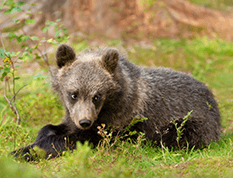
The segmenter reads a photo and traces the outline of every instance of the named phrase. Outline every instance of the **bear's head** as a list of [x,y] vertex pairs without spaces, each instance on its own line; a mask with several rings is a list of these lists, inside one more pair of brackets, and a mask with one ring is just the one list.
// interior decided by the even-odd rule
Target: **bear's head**
[[56,78],[59,89],[60,94],[70,118],[75,123],[78,128],[83,129],[89,129],[92,125],[97,119],[100,112],[103,106],[107,100],[113,92],[112,91],[116,89],[118,84],[113,78],[115,74],[116,70],[118,66],[119,54],[118,50],[113,48],[107,48],[103,50],[86,50],[76,55],[74,49],[70,46],[66,44],[63,44],[58,47],[56,54],[56,60],[58,68],[57,76]]

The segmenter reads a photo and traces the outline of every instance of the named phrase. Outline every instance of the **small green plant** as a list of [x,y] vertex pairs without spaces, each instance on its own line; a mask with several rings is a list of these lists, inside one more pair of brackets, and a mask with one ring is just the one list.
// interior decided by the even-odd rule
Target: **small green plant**
[[212,108],[212,105],[208,102],[206,102],[207,105],[209,110],[213,109]]
[[[10,49],[9,51],[5,48],[3,36],[1,31],[0,33],[1,43],[3,48],[0,48],[0,56],[3,60],[2,65],[0,65],[0,78],[4,83],[5,88],[4,97],[13,112],[17,118],[17,123],[20,125],[21,120],[16,105],[16,96],[22,88],[26,86],[26,84],[17,90],[16,89],[16,80],[20,80],[20,76],[16,76],[17,70],[20,67],[15,65],[20,61],[25,61],[33,59],[38,60],[43,59],[47,66],[49,66],[48,56],[46,50],[48,45],[58,44],[62,42],[66,42],[70,38],[67,34],[67,30],[63,26],[63,25],[58,18],[56,21],[46,21],[44,26],[41,29],[41,38],[32,35],[25,31],[25,28],[37,24],[33,14],[31,10],[37,3],[27,4],[28,8],[24,7],[26,3],[22,1],[9,0],[5,0],[0,7],[0,9],[5,8],[4,14],[9,15],[13,22],[12,28],[15,27],[14,30],[9,31],[10,29],[3,31],[3,32],[8,34],[6,38],[10,43],[15,42],[20,45],[21,49],[17,51]],[[48,30],[52,27],[54,27],[54,37],[48,39]],[[24,18],[19,19],[18,13]],[[15,13],[18,15],[15,18]]]
[[191,115],[192,111],[189,111],[191,112],[187,112],[189,113],[184,117],[182,122],[181,122],[180,126],[178,126],[177,119],[173,119],[172,121],[175,126],[177,135],[177,138],[176,139],[179,150],[181,150],[180,144],[180,140],[182,136],[184,129],[185,128],[183,128],[185,124],[188,120],[188,119]]
[[135,129],[134,131],[133,126],[139,122],[142,122],[148,118],[136,116],[130,123],[130,124],[123,129],[121,131],[119,127],[113,128],[115,127],[108,127],[107,129],[105,124],[101,124],[101,126],[98,126],[97,129],[99,130],[98,133],[99,135],[103,137],[103,138],[100,142],[98,147],[101,148],[101,147],[110,149],[111,148],[119,141],[126,140],[132,142],[132,139],[134,136],[137,141],[137,145],[141,145],[145,139],[145,134],[140,132],[138,133]]

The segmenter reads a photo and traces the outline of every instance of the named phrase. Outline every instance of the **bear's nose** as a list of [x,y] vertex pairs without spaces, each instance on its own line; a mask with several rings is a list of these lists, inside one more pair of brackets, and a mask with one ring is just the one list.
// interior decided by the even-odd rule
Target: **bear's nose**
[[86,128],[90,126],[91,125],[91,121],[86,119],[82,119],[84,120],[80,120],[79,123],[83,128]]

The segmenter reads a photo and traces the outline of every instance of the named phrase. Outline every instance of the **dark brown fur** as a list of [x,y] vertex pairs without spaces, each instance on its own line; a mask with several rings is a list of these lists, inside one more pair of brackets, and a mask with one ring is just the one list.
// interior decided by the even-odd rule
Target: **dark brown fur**
[[[146,140],[159,143],[162,139],[163,144],[168,147],[177,146],[176,138],[177,136],[175,127],[171,120],[176,119],[179,126],[188,112],[193,111],[191,116],[185,124],[183,134],[180,143],[181,147],[189,145],[189,147],[201,148],[213,141],[217,141],[220,136],[220,116],[217,104],[212,93],[206,86],[189,75],[166,68],[153,68],[147,69],[136,66],[119,54],[118,50],[110,48],[102,50],[86,50],[80,53],[76,56],[73,48],[65,44],[59,46],[56,56],[58,68],[52,68],[51,72],[53,87],[59,94],[66,110],[66,115],[61,125],[56,126],[48,125],[41,129],[35,142],[31,145],[20,150],[24,153],[29,153],[28,149],[36,145],[46,150],[47,154],[51,154],[54,156],[60,155],[50,146],[52,142],[57,150],[66,150],[63,138],[69,137],[69,145],[73,145],[72,149],[76,147],[76,141],[89,141],[96,146],[101,138],[97,133],[97,127],[103,123],[107,126],[118,127],[121,132],[136,116],[149,118],[148,119],[135,125],[134,129],[145,133]],[[18,151],[12,153],[18,155]]]

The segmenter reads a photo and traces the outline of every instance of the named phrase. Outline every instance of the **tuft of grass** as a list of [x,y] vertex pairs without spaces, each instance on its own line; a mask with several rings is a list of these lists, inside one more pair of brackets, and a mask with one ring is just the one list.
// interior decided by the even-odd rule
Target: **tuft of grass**
[[0,177],[4,178],[5,177],[9,177],[26,178],[37,178],[41,177],[41,173],[37,170],[31,166],[27,164],[21,163],[23,164],[18,164],[17,162],[12,160],[13,159],[5,158],[0,158],[0,165],[1,169],[0,173]]

